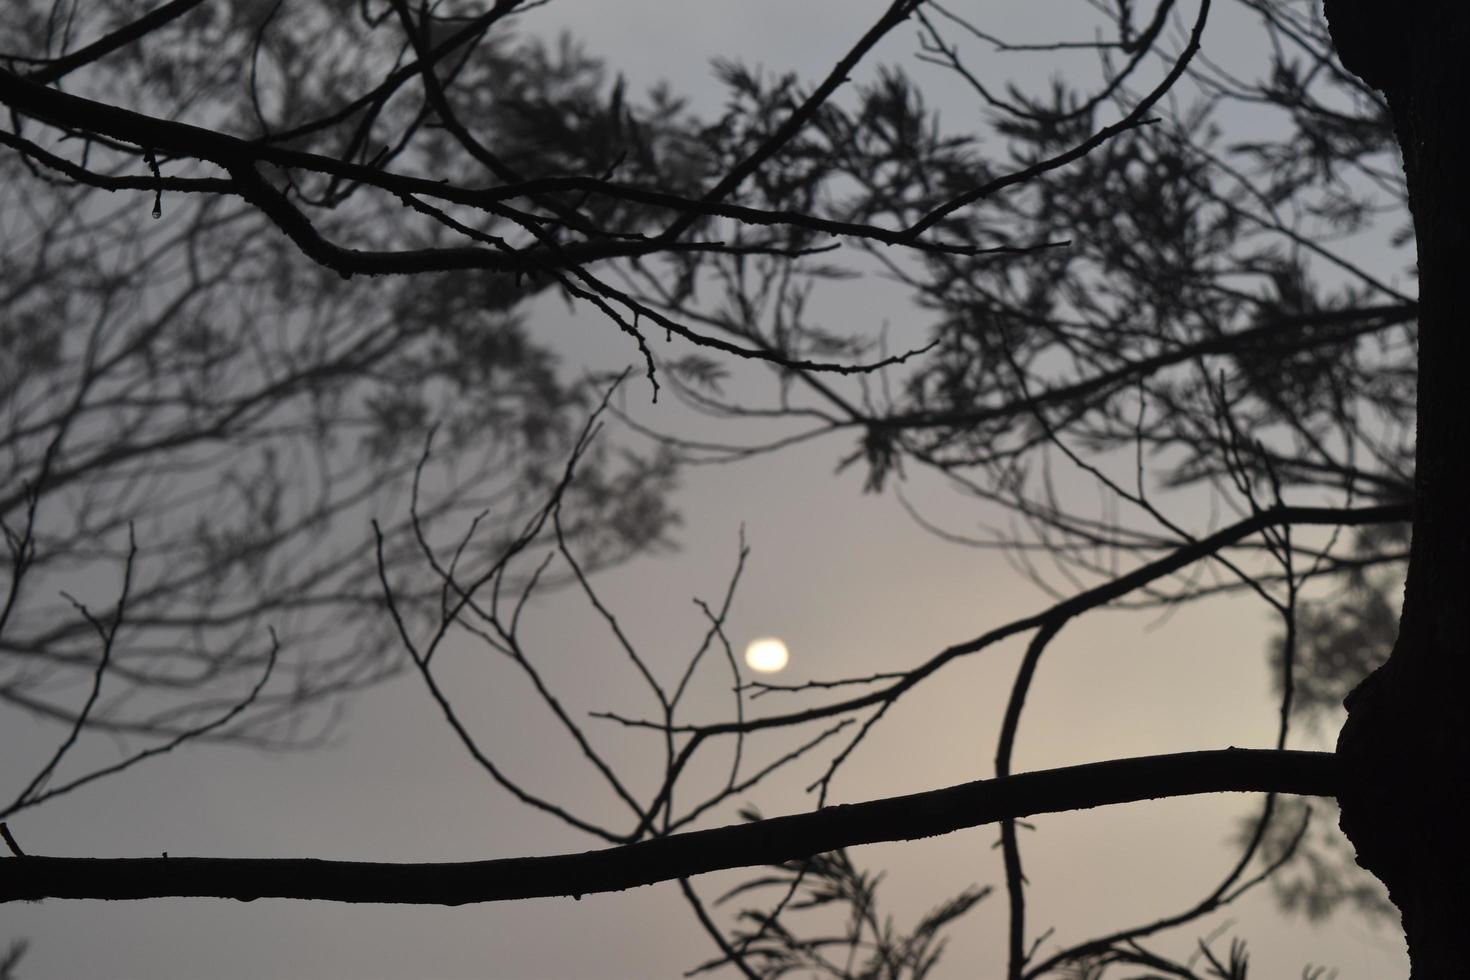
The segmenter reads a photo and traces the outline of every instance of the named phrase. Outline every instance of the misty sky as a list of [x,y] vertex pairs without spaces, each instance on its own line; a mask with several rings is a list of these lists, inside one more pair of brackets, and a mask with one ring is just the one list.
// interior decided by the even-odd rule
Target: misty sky
[[[692,598],[719,599],[733,565],[742,525],[752,552],[729,626],[732,641],[779,635],[793,654],[785,680],[899,669],[1048,602],[997,554],[945,544],[909,520],[893,495],[863,495],[861,471],[833,472],[853,441],[846,436],[734,465],[689,471],[676,503],[685,517],[677,552],[638,559],[597,579],[603,597],[655,668],[673,675],[698,642],[704,622]],[[15,818],[15,831],[32,853],[103,856],[182,854],[394,860],[462,860],[587,849],[597,842],[522,807],[482,777],[438,716],[414,675],[358,696],[332,747],[308,754],[276,755],[215,747],[184,750]],[[451,909],[174,900],[124,904],[61,902],[6,907],[0,937],[32,940],[21,974],[29,978],[506,978],[675,977],[715,952],[672,884],[616,895]],[[1274,624],[1263,604],[1236,599],[1192,605],[1165,621],[1104,610],[1069,626],[1049,652],[1027,707],[1014,766],[1022,770],[1158,752],[1271,744],[1277,719],[1264,648]],[[1254,797],[1202,797],[1039,818],[1024,837],[1031,926],[1070,942],[1197,903],[1232,864],[1239,818],[1258,807]],[[703,113],[719,109],[708,59],[731,55],[814,81],[887,4],[870,0],[624,0],[557,0],[522,19],[522,30],[551,35],[568,28],[638,89],[665,78]],[[1021,644],[1012,643],[948,668],[943,679],[904,697],[844,769],[833,787],[833,803],[908,793],[992,775],[993,743]],[[1217,927],[1250,941],[1254,976],[1297,976],[1308,962],[1336,967],[1342,980],[1406,974],[1399,937],[1347,915],[1319,928],[1284,918],[1264,889],[1158,944],[1181,956]],[[574,746],[551,737],[467,646],[446,669],[476,729],[526,781],[552,796],[595,805],[600,797]],[[1003,884],[994,826],[931,841],[855,849],[855,860],[889,875],[879,896],[903,925],[972,882]],[[571,706],[584,712],[635,697],[603,626],[575,593],[562,590],[533,603],[527,633]],[[928,324],[897,285],[872,277],[825,291],[817,302],[828,319],[869,335],[887,327],[895,347],[923,339]],[[542,300],[531,323],[576,369],[626,366],[637,354],[599,314]],[[1004,972],[1004,899],[991,897],[954,931],[939,976],[994,977]],[[1050,39],[1082,5],[1081,0],[954,4],[1015,39]],[[985,117],[939,69],[912,64],[914,32],[899,30],[879,48],[876,62],[905,62],[956,128]],[[623,404],[640,422],[670,431],[744,441],[740,425],[718,429],[630,383]],[[958,532],[998,519],[915,473],[905,491],[932,517]],[[764,785],[751,797],[768,816],[811,807],[802,787],[819,773],[822,758]],[[645,790],[658,773],[656,738],[637,742],[615,728],[594,728],[636,772]],[[1253,37],[1225,11],[1206,37],[1206,52],[1224,58]],[[12,746],[55,730],[9,713],[0,718],[0,738]],[[728,692],[713,681],[695,693],[705,719],[727,710]],[[749,875],[735,871],[695,880],[707,900]],[[1056,63],[1017,62],[1019,77],[1043,82]],[[24,761],[2,753],[5,779]],[[734,822],[733,807],[705,825]],[[976,60],[995,57],[972,43]]]

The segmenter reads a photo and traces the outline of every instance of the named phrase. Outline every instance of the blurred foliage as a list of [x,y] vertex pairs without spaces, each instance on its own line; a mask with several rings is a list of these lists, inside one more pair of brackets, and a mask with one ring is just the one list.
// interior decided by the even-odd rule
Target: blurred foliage
[[[890,915],[880,914],[877,891],[883,877],[857,869],[844,849],[778,865],[728,891],[719,900],[720,904],[759,893],[778,895],[780,914],[751,907],[741,911],[728,942],[746,968],[765,980],[792,975],[833,978],[837,980],[920,980],[931,975],[946,947],[944,932],[992,893],[990,886],[968,888],[927,912],[907,931],[899,929]],[[731,962],[728,956],[701,965],[694,973],[708,971]],[[760,820],[759,811],[748,807],[739,814],[746,821]],[[800,930],[783,920],[803,912]]]
[[[477,548],[499,547],[556,484],[601,387],[575,376],[529,324],[550,310],[547,280],[466,271],[349,282],[304,258],[267,218],[234,199],[164,193],[161,221],[147,218],[152,195],[118,195],[76,184],[7,150],[0,157],[0,508],[15,543],[32,534],[35,553],[0,580],[17,594],[0,636],[0,697],[9,707],[61,722],[74,720],[96,662],[95,633],[57,591],[70,590],[98,610],[115,601],[130,527],[139,545],[124,623],[109,662],[105,697],[86,719],[95,728],[166,740],[237,698],[268,661],[267,626],[281,639],[281,667],[250,713],[210,736],[275,745],[312,743],[329,725],[340,696],[392,674],[402,665],[396,641],[361,614],[381,603],[367,524],[376,515],[390,532],[388,554],[397,562],[416,560],[405,538],[408,485],[433,434],[424,480],[435,501],[424,522],[458,532],[478,512],[493,531]],[[355,114],[338,110],[378,84],[398,45],[356,2],[302,5],[242,0],[204,5],[64,80],[66,89],[171,118],[208,119],[225,129],[315,151],[375,156],[422,113],[405,91]],[[646,107],[626,105],[598,62],[573,44],[499,39],[473,48],[452,91],[505,157],[532,176],[609,171],[645,176],[666,157],[686,161],[678,102],[657,93]],[[633,453],[605,439],[584,455],[565,501],[564,525],[590,570],[669,543],[678,518],[668,501],[677,473],[667,452]],[[137,18],[137,4],[116,0],[80,5],[30,0],[7,7],[0,56],[22,67],[60,54]],[[441,232],[403,219],[401,205],[370,202],[348,185],[326,180],[287,185],[327,236],[352,247],[429,246]],[[481,180],[467,154],[430,128],[425,139],[386,151],[430,159],[467,182]],[[130,164],[93,140],[92,167],[128,174]],[[208,167],[161,159],[168,175],[203,175]],[[603,199],[591,209],[621,209],[636,226],[637,208]],[[402,595],[410,606],[435,590]]]

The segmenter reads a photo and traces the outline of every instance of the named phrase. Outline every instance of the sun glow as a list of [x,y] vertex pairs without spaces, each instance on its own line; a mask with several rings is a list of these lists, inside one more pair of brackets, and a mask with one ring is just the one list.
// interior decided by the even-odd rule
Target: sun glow
[[772,673],[780,671],[788,665],[789,653],[785,643],[775,638],[756,639],[748,645],[745,652],[745,662],[752,670],[763,673]]

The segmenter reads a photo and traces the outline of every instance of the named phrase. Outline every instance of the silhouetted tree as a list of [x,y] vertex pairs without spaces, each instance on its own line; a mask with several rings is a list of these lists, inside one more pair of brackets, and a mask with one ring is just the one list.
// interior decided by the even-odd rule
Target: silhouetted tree
[[[1242,3],[1269,43],[1195,62],[1153,124],[1129,129],[1043,179],[987,196],[945,222],[946,234],[961,242],[1070,240],[1068,247],[994,260],[930,253],[917,263],[865,242],[874,263],[909,286],[936,317],[935,347],[918,369],[879,386],[797,378],[767,402],[725,396],[710,377],[670,373],[687,402],[717,418],[786,416],[801,428],[758,444],[668,443],[694,463],[726,463],[802,440],[858,432],[857,444],[841,461],[866,469],[866,488],[881,491],[897,475],[924,469],[942,474],[963,494],[1002,505],[1021,519],[1007,531],[956,532],[914,515],[948,540],[1009,550],[1018,569],[1055,593],[1114,577],[1121,554],[1144,560],[1187,542],[1205,505],[1246,514],[1277,501],[1405,505],[1411,498],[1417,306],[1363,250],[1391,256],[1413,240],[1388,101],[1337,64],[1322,12],[1310,3]],[[1387,656],[1396,628],[1409,525],[1387,522],[1310,542],[1291,570],[1252,563],[1263,543],[1254,537],[1231,549],[1232,563],[1215,563],[1128,596],[1127,605],[1166,609],[1198,597],[1266,589],[1285,625],[1273,648],[1273,673],[1293,717],[1315,728],[1339,725],[1342,696]],[[841,213],[912,223],[996,170],[996,153],[974,138],[947,134],[909,75],[889,70],[847,110],[830,106],[774,165],[786,168],[768,180]],[[1136,29],[1118,6],[1114,39],[1089,44],[1104,60],[1098,89],[998,94],[961,42],[995,58],[1056,57],[1059,45],[1011,45],[938,5],[919,11],[922,58],[956,73],[962,86],[993,111],[1014,167],[1051,160],[1094,133],[1138,65],[1139,38],[1157,38],[1171,7]],[[649,301],[770,344],[824,339],[804,300],[811,285],[770,260],[758,271],[729,261],[722,304],[710,311],[650,281]],[[1365,886],[1339,834],[1308,837],[1274,881],[1282,901],[1320,917],[1347,900],[1369,911],[1385,908],[1380,889]],[[733,68],[727,80],[752,108],[777,97],[779,84]],[[1279,817],[1260,855],[1274,863],[1299,824]],[[1077,492],[1078,456],[1101,478]]]
[[[1470,741],[1463,728],[1467,466],[1453,383],[1467,368],[1452,276],[1465,254],[1456,106],[1470,13],[1412,4],[1391,16],[1369,0],[1329,5],[1330,37],[1309,5],[1247,0],[1274,38],[1268,83],[1244,83],[1199,50],[1211,3],[1173,33],[1174,0],[1161,0],[1144,26],[1118,2],[1096,89],[999,96],[967,66],[955,37],[991,38],[932,2],[896,0],[810,91],[727,65],[728,114],[702,128],[663,95],[646,108],[562,90],[544,102],[505,100],[492,36],[523,3],[417,11],[403,0],[303,13],[297,25],[245,4],[223,17],[199,0],[175,0],[82,46],[0,70],[0,97],[22,123],[3,137],[23,161],[87,185],[148,193],[158,209],[182,194],[238,202],[320,267],[342,276],[461,274],[468,290],[517,289],[541,281],[597,308],[636,345],[648,377],[715,411],[750,412],[711,394],[721,366],[699,354],[658,362],[645,330],[776,366],[785,382],[775,411],[862,433],[856,453],[876,490],[909,459],[1030,517],[1036,537],[1004,539],[1093,576],[1049,607],[891,673],[804,685],[786,694],[813,703],[748,718],[746,700],[777,688],[740,682],[718,606],[681,677],[657,678],[596,594],[563,511],[594,431],[585,428],[560,479],[540,480],[543,505],[474,555],[478,526],[448,545],[425,532],[418,515],[433,512],[414,482],[412,534],[436,589],[417,615],[405,603],[415,592],[386,535],[378,538],[379,576],[394,627],[440,710],[488,775],[526,802],[616,846],[587,854],[433,866],[213,859],[9,859],[0,889],[5,898],[203,895],[451,903],[609,890],[676,878],[727,964],[752,977],[814,966],[839,975],[928,970],[938,929],[982,896],[964,893],[904,938],[872,924],[872,882],[835,852],[847,846],[999,823],[1009,909],[1007,976],[1100,975],[1115,964],[1195,977],[1142,942],[1230,901],[1290,857],[1290,842],[1253,874],[1281,794],[1336,796],[1360,862],[1384,882],[1403,916],[1415,977],[1454,976],[1459,897],[1470,882],[1462,815]],[[1230,588],[1254,591],[1280,615],[1281,722],[1275,749],[1181,753],[1013,776],[1010,764],[1031,678],[1050,641],[1072,620],[1109,602],[1171,603]],[[1027,930],[1017,820],[1029,814],[1224,789],[1270,793],[1237,865],[1197,906],[1149,923],[1042,952]],[[844,807],[823,807],[831,777],[898,699],[955,661],[1017,634],[1030,636],[996,743],[995,780]],[[662,739],[662,776],[653,792],[637,795],[537,673],[518,615],[548,561],[558,561],[600,613],[661,709],[656,718],[606,717]],[[567,809],[517,783],[462,723],[433,666],[436,650],[462,628],[511,660],[627,808],[626,827]],[[342,40],[344,85],[322,88],[311,73],[323,59],[280,57],[280,76],[225,113],[187,108],[194,125],[56,88],[60,75],[108,57],[133,57],[165,32],[205,70],[234,42],[242,64],[311,30]],[[872,251],[938,311],[935,346],[894,389],[863,382],[905,360],[805,321],[805,289],[839,270],[812,258],[832,235]],[[1324,662],[1323,683],[1374,660],[1353,650],[1337,604],[1302,595],[1311,581],[1332,575],[1372,598],[1360,621],[1381,634],[1393,607],[1369,572],[1400,560],[1411,505],[1410,588],[1392,657],[1354,692],[1337,754],[1286,750],[1300,648]],[[995,109],[1014,156],[1003,162],[940,130],[904,77],[890,72],[843,109],[831,97],[878,41],[903,23],[917,26],[926,55],[958,72]],[[1320,226],[1362,227],[1378,203],[1402,204],[1389,138],[1403,148],[1422,294],[1410,297],[1323,245]],[[839,745],[817,781],[818,811],[710,831],[688,830],[697,819],[830,740]],[[685,879],[704,870],[779,864],[777,907],[728,937]],[[854,909],[847,949],[874,953],[871,969],[816,961],[823,949],[779,925],[793,898],[811,888]],[[1289,114],[1289,136],[1218,152],[1209,113],[1229,101],[1264,102]],[[1144,475],[1150,459],[1169,487],[1208,489],[1239,512],[1214,529],[1190,530],[1158,503]],[[1046,460],[1060,455],[1148,523],[1088,519],[1047,478]],[[691,675],[711,665],[737,677],[731,718],[687,723],[678,712]],[[825,725],[786,754],[741,769],[746,734]],[[727,779],[684,795],[700,749],[727,739],[737,747]],[[1189,78],[1202,106],[1154,119]],[[103,647],[101,678],[119,625],[85,615]],[[1207,963],[1221,977],[1244,977],[1244,952]],[[1346,545],[1309,528],[1370,528]],[[523,132],[535,150],[509,153],[502,132]],[[760,447],[680,447],[724,458]],[[1224,571],[1216,582],[1188,577],[1203,562]]]
[[[192,737],[310,745],[332,716],[307,710],[395,672],[404,663],[389,632],[361,611],[380,605],[371,550],[362,537],[372,512],[398,508],[431,428],[439,432],[441,497],[425,521],[462,520],[487,507],[501,521],[525,512],[572,445],[588,402],[581,384],[562,379],[556,357],[527,333],[521,307],[545,286],[445,271],[422,280],[352,284],[307,262],[261,211],[228,195],[169,193],[166,200],[115,191],[141,186],[118,145],[63,126],[56,149],[87,145],[77,163],[30,140],[38,127],[19,118],[4,132],[0,316],[0,509],[8,548],[4,606],[0,614],[0,697],[8,707],[55,720],[74,739],[80,728],[141,737],[138,760]],[[136,26],[130,4],[100,4],[67,13],[50,3],[8,5],[0,52],[29,81],[143,106],[165,118],[194,111],[229,125],[288,119],[348,91],[362,76],[350,59],[301,59],[298,48],[312,15],[248,5],[167,4]],[[601,565],[661,540],[673,516],[660,502],[672,476],[665,459],[590,459],[569,508],[571,532]],[[586,109],[600,69],[575,51],[500,47],[481,60],[505,98],[502,146],[534,157],[569,152],[540,121],[554,95],[559,111]],[[53,778],[57,757],[0,814],[11,815],[77,783]],[[102,616],[63,596],[105,593],[125,582],[115,613]],[[393,527],[394,564],[411,555],[406,527]],[[332,226],[347,229],[376,217],[342,208]],[[103,47],[77,50],[78,35],[102,35]],[[344,45],[362,25],[349,18],[341,25]],[[148,150],[143,157],[171,167],[167,154]]]

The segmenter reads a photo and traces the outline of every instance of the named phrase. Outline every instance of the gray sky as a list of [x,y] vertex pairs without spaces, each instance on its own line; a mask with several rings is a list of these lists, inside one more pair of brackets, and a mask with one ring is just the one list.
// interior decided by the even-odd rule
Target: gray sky
[[[861,473],[831,474],[848,444],[827,442],[730,467],[691,471],[677,502],[687,519],[678,554],[638,560],[599,579],[599,586],[647,657],[669,675],[699,639],[703,622],[690,599],[721,595],[743,523],[753,552],[730,626],[734,641],[778,634],[792,649],[791,680],[899,668],[1047,602],[996,554],[948,546],[911,523],[893,497],[860,494]],[[222,748],[192,748],[49,804],[12,822],[27,849],[47,854],[294,856],[375,860],[456,860],[586,849],[595,842],[522,807],[484,779],[443,724],[414,676],[360,696],[332,749],[280,757]],[[125,904],[55,902],[7,908],[0,939],[30,937],[23,976],[43,978],[675,977],[714,951],[672,884],[618,895],[452,909],[173,900]],[[1126,613],[1094,613],[1065,631],[1047,656],[1023,725],[1015,766],[1019,770],[1155,752],[1270,744],[1276,720],[1263,648],[1272,624],[1262,604],[1231,600],[1193,606],[1157,627]],[[1226,842],[1255,801],[1215,796],[1041,818],[1024,838],[1031,922],[1064,943],[1176,910],[1203,897],[1235,859]],[[814,80],[887,4],[873,1],[558,0],[526,18],[525,30],[570,29],[638,86],[666,78],[707,110],[719,104],[706,70],[709,57],[729,54]],[[901,702],[837,778],[834,803],[907,793],[990,775],[994,737],[1020,646],[1012,644],[954,667]],[[1231,921],[1262,976],[1295,976],[1308,961],[1337,967],[1342,980],[1405,974],[1399,939],[1345,915],[1321,928],[1283,919],[1265,890],[1177,934],[1161,948],[1186,956],[1196,938]],[[574,747],[541,736],[543,721],[503,698],[481,659],[465,649],[451,671],[478,732],[536,786],[559,798],[596,801]],[[856,849],[855,860],[888,874],[885,905],[904,924],[973,881],[1002,884],[994,827],[932,841]],[[530,634],[580,710],[631,695],[606,634],[576,595],[564,591],[534,604]],[[925,324],[898,288],[874,278],[822,297],[823,308],[868,332],[888,324],[898,342],[923,336]],[[628,364],[633,353],[596,313],[544,303],[534,324],[577,364]],[[994,977],[1003,971],[1004,900],[994,896],[955,931],[940,976]],[[1050,39],[1080,7],[1078,0],[955,5],[1016,39]],[[965,529],[988,517],[918,478],[909,490],[951,528]],[[817,773],[811,764],[753,795],[767,815],[810,807],[801,786]],[[702,424],[672,406],[647,407],[645,387],[628,395],[640,420],[691,433]],[[976,110],[936,70],[916,72],[951,119]],[[878,60],[908,60],[914,34],[899,31],[880,48]],[[11,715],[0,720],[4,744],[15,746],[40,729]],[[1205,41],[1211,53],[1244,42],[1223,22]],[[739,872],[696,880],[707,899],[745,876]],[[602,729],[635,762],[645,747]],[[16,752],[0,751],[1,779],[21,765]],[[1020,71],[1041,80],[1051,68],[1036,64]],[[718,713],[720,690],[698,692]]]

